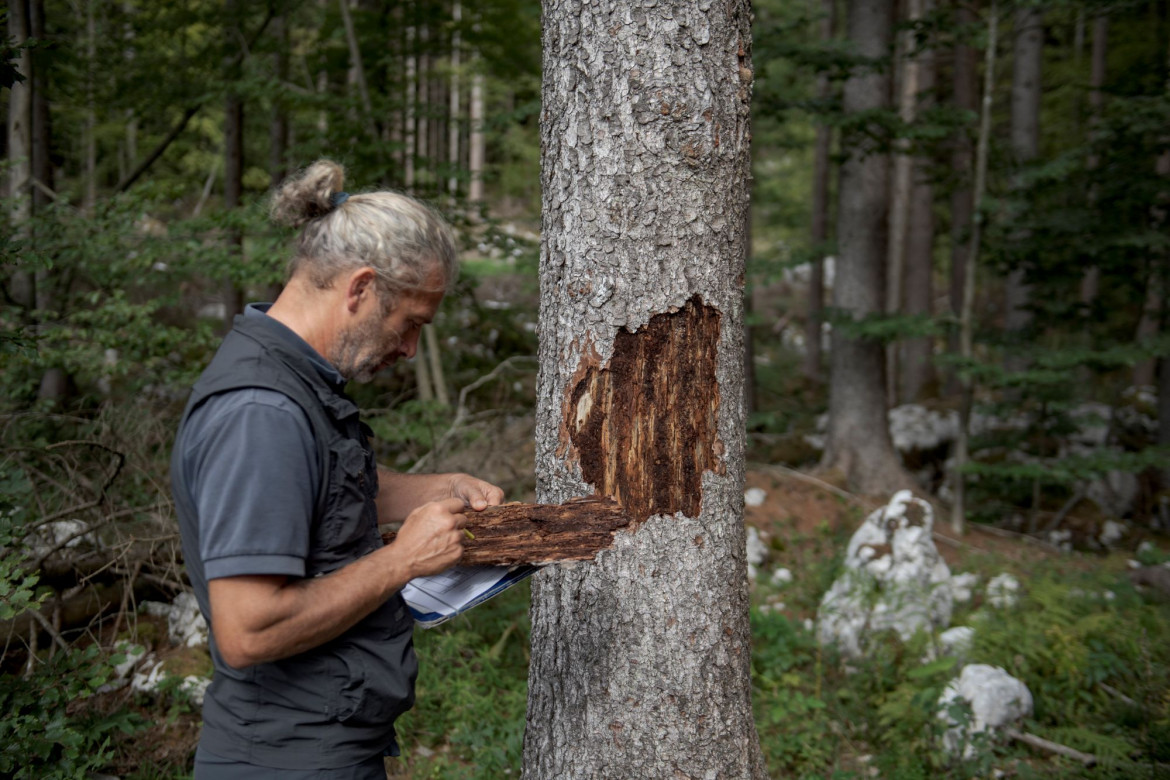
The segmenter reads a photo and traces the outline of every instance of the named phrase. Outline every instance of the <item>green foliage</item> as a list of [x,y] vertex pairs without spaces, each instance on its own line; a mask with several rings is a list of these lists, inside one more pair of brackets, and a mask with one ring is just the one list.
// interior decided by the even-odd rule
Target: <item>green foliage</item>
[[[464,616],[432,629],[415,632],[415,647],[421,661],[415,708],[398,720],[396,725],[405,760],[411,766],[412,776],[451,780],[473,778],[496,780],[508,774],[519,777],[527,692],[528,606],[529,590],[526,581]],[[424,757],[418,746],[428,748]]]

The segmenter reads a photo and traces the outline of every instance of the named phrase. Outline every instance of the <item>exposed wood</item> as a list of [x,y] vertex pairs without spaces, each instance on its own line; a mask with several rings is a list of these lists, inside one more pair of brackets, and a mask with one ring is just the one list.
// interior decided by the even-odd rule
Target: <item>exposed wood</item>
[[[612,547],[615,533],[629,525],[630,520],[617,502],[610,498],[589,497],[574,500],[561,504],[535,504],[513,503],[468,513],[468,530],[473,537],[465,540],[461,565],[495,565],[540,564],[568,561],[592,560],[597,551]],[[388,544],[395,539],[395,533],[385,533],[382,538]]]

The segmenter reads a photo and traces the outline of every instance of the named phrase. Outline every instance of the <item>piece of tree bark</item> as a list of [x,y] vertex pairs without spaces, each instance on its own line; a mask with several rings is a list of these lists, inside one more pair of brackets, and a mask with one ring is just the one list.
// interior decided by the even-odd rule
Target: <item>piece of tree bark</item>
[[[496,565],[543,564],[560,562],[592,560],[598,551],[613,547],[616,532],[627,527],[631,521],[617,502],[609,498],[590,497],[575,499],[558,505],[513,503],[467,513],[470,537],[465,540],[461,565]],[[395,533],[384,533],[383,540],[390,544],[395,539]]]
[[[885,372],[885,352],[879,340],[849,337],[840,325],[832,333],[829,427],[822,467],[841,471],[852,490],[865,494],[886,494],[913,485],[894,450],[888,429]],[[838,255],[833,297],[835,307],[857,321],[885,311],[886,206],[888,195],[888,157],[855,132],[841,141],[845,158],[841,166],[838,193]],[[890,40],[893,12],[891,0],[849,0],[847,22],[848,34],[857,55],[875,60],[886,56]],[[844,85],[844,109],[846,116],[888,107],[888,77],[882,68],[868,65],[857,67]]]
[[593,563],[545,568],[533,578],[532,643],[523,772],[527,780],[613,778],[651,780],[687,777],[761,778],[766,776],[750,705],[750,640],[742,500],[744,469],[742,276],[749,172],[749,120],[752,77],[749,3],[745,0],[708,4],[671,0],[647,7],[548,0],[543,5],[542,177],[543,209],[536,474],[539,501],[553,503],[592,492],[617,499],[631,518],[631,532],[619,532],[613,549],[601,552]]

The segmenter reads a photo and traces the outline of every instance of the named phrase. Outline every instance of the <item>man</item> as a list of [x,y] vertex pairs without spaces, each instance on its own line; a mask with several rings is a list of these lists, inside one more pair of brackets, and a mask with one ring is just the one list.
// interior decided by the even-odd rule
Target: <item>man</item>
[[[368,381],[377,371],[415,352],[421,326],[431,321],[457,270],[451,230],[423,204],[394,193],[340,193],[343,174],[338,165],[322,160],[282,187],[273,200],[273,217],[303,227],[286,288],[272,306],[252,305],[242,314],[193,390],[177,436],[170,474],[186,562],[200,607],[210,626],[215,673],[204,703],[204,727],[196,759],[195,778],[385,778],[381,756],[398,752],[392,723],[412,705],[417,665],[411,642],[413,620],[398,591],[411,579],[449,569],[461,556],[465,509],[480,510],[503,500],[501,489],[466,475],[402,475],[377,467],[355,404],[342,392],[346,380]],[[395,543],[383,547],[376,525],[402,521]]]

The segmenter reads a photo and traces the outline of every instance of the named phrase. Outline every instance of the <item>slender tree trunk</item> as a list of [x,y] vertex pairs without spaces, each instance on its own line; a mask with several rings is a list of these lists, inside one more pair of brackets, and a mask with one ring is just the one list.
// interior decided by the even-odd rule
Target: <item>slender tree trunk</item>
[[[985,55],[984,80],[974,177],[974,201],[977,207],[985,194],[991,131],[991,118],[996,57],[998,22],[997,0],[991,0],[988,18],[988,40]],[[969,459],[969,434],[974,395],[974,380],[970,371],[960,372],[961,390],[961,403],[959,429],[955,448],[953,479],[955,500],[952,506],[952,528],[956,534],[963,535],[965,527],[965,477],[963,470]],[[976,273],[982,231],[982,219],[975,219],[973,223],[963,285],[963,297],[960,312],[960,357],[969,363],[973,357],[974,308]]]
[[446,407],[450,405],[450,398],[442,365],[440,344],[433,324],[426,324],[423,329],[423,334],[427,349],[427,357],[429,361],[430,378],[434,388],[434,398],[441,406]]
[[417,146],[415,174],[416,186],[429,193],[432,181],[431,172],[430,121],[429,115],[430,109],[430,58],[428,54],[429,40],[429,31],[427,25],[421,25],[418,30],[419,42],[416,100],[416,142]]
[[[832,130],[828,122],[817,123],[814,151],[811,240],[816,256],[812,263],[808,295],[808,312],[805,329],[805,357],[802,371],[809,380],[819,383],[823,380],[821,343],[824,318],[824,253],[828,238],[830,174],[830,156],[832,140]],[[822,0],[821,39],[827,44],[833,39],[836,26],[836,0]],[[821,101],[826,103],[831,94],[831,85],[827,74],[818,75],[817,97]]]
[[[935,232],[934,215],[934,192],[930,158],[920,152],[913,160],[905,249],[904,300],[903,310],[907,315],[933,315],[933,256]],[[935,373],[933,362],[934,342],[932,337],[906,338],[902,343],[899,363],[901,379],[900,396],[903,402],[919,401],[934,385]],[[935,60],[933,51],[927,48],[919,52],[916,60],[918,89],[916,113],[934,106]],[[920,15],[929,15],[933,10],[933,1],[921,0]]]
[[484,75],[476,70],[471,77],[469,116],[470,127],[469,134],[469,192],[468,199],[474,204],[482,204],[484,198],[483,175],[484,174],[486,145],[483,125],[485,116],[484,103]]
[[[230,83],[225,101],[224,142],[224,209],[230,211],[240,207],[244,161],[243,142],[244,103],[242,98]],[[229,82],[239,78],[238,66],[234,66],[231,53],[239,38],[240,0],[225,0],[227,23],[225,31],[227,56],[225,60]],[[230,278],[223,282],[225,311],[224,328],[230,328],[236,314],[242,313],[244,304],[244,294]],[[239,231],[232,231],[227,239],[237,262],[242,262],[243,236]]]
[[[408,192],[412,192],[415,186],[416,173],[415,168],[416,140],[417,56],[417,48],[415,39],[416,29],[412,21],[406,28],[405,62],[404,69],[405,91],[403,169],[403,187]],[[413,20],[414,7],[405,7],[404,15]]]
[[[1011,101],[1011,146],[1015,164],[1020,167],[1034,160],[1039,154],[1039,130],[1041,87],[1041,65],[1043,41],[1043,17],[1040,9],[1024,5],[1016,10],[1015,15]],[[1029,309],[1030,289],[1026,282],[1026,270],[1017,266],[1008,276],[1005,293],[1005,327],[1011,339],[1021,338],[1020,333],[1030,326],[1032,318]],[[1017,360],[1008,360],[1009,367],[1018,370],[1024,366]],[[1022,186],[1017,178],[1015,187]],[[1021,240],[1027,237],[1019,234]]]
[[524,751],[526,780],[764,778],[766,774],[750,706],[750,644],[742,504],[744,459],[742,278],[749,171],[750,11],[746,0],[703,5],[681,0],[662,2],[630,14],[627,6],[551,0],[544,4],[542,147],[543,213],[537,447],[538,499],[553,503],[594,492],[617,499],[637,526],[588,563],[550,567],[534,577],[528,715]]
[[[269,163],[270,185],[274,188],[284,179],[288,172],[286,155],[289,142],[289,125],[288,108],[284,101],[278,97],[273,102],[270,126]],[[273,56],[274,75],[281,85],[289,81],[289,39],[287,18],[283,13],[274,17],[272,24],[273,37],[276,41],[276,50]]]
[[[1094,19],[1093,29],[1089,101],[1089,130],[1090,140],[1104,106],[1104,94],[1103,90],[1106,74],[1108,27],[1108,17],[1102,13]],[[1098,266],[1092,265],[1085,270],[1081,286],[1081,301],[1090,307],[1098,296],[1100,272]],[[1099,158],[1094,154],[1088,158],[1087,166],[1090,171],[1096,170],[1099,165]],[[1090,192],[1090,198],[1096,201],[1096,192]]]
[[[896,152],[892,157],[892,169],[889,214],[885,310],[888,314],[895,315],[902,313],[905,278],[906,249],[914,160],[910,153],[908,140],[899,138],[895,143]],[[897,79],[898,109],[900,121],[909,124],[915,120],[918,96],[920,63],[914,52],[916,45],[914,32],[909,28],[898,34],[895,59]],[[886,373],[888,398],[895,402],[899,394],[897,390],[899,343],[895,341],[886,346]],[[923,0],[905,0],[904,6],[908,23],[912,24],[922,17]]]
[[[9,169],[7,179],[7,194],[11,202],[9,218],[16,229],[16,235],[27,237],[32,210],[31,197],[33,102],[32,58],[29,49],[22,49],[14,63],[26,80],[14,83],[9,91],[7,129]],[[28,4],[26,0],[11,0],[8,6],[8,35],[16,45],[22,44],[31,36]],[[28,313],[36,307],[35,278],[31,272],[17,270],[12,274],[11,297]]]
[[94,8],[97,0],[86,0],[86,61],[87,65],[86,82],[85,162],[85,187],[82,206],[83,210],[87,215],[92,213],[97,201],[97,115],[94,78],[98,66],[96,50],[97,38]]
[[[951,195],[951,257],[949,298],[952,315],[958,320],[963,305],[964,283],[969,255],[974,206],[973,191],[974,149],[968,129],[962,126],[956,133],[951,157],[952,171],[956,179]],[[957,109],[974,114],[979,110],[977,92],[976,50],[965,42],[955,46],[953,76],[953,102]],[[957,22],[965,29],[976,21],[974,13],[966,2],[957,7]],[[958,378],[954,370],[948,370],[947,393],[952,395],[960,391]],[[956,330],[950,338],[949,352],[959,353],[959,337]]]
[[[53,165],[51,156],[52,133],[45,54],[43,50],[34,53],[31,78],[33,98],[32,133],[32,173],[37,186],[32,187],[33,213],[42,212],[53,201],[49,194],[55,187]],[[35,272],[35,303],[42,317],[56,316],[59,303],[57,286],[59,282],[46,267]],[[38,395],[39,400],[60,401],[67,395],[67,377],[63,369],[51,366],[42,374]],[[31,0],[28,6],[30,13],[30,32],[39,42],[47,40],[44,0]]]
[[[829,425],[823,467],[841,471],[852,488],[866,494],[881,494],[912,485],[893,447],[888,430],[884,348],[879,340],[850,337],[840,325],[833,329],[832,340]],[[889,158],[859,133],[842,138],[843,159],[838,190],[838,255],[833,297],[835,307],[858,321],[883,312],[887,221],[886,207],[889,189]],[[849,0],[847,24],[848,35],[857,54],[876,61],[888,55],[893,13],[891,0]],[[889,80],[882,68],[857,66],[844,85],[843,105],[846,116],[887,107]]]
[[461,40],[460,27],[462,16],[462,10],[460,0],[455,0],[452,11],[452,19],[454,26],[452,37],[451,68],[448,101],[448,163],[449,171],[447,183],[448,195],[453,206],[458,200],[458,173],[460,157],[460,119],[461,105],[460,94]]

